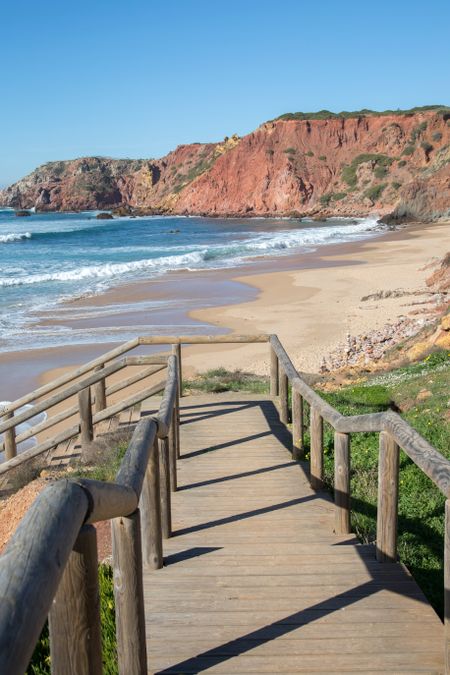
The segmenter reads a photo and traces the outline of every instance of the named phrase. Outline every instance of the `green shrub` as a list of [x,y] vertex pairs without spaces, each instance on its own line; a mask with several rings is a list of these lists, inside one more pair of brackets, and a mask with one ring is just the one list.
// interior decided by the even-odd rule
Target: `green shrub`
[[309,150],[306,154],[306,156],[310,157],[313,157],[314,156],[314,152],[310,150],[310,152]]
[[319,200],[322,206],[329,206],[329,204],[331,200],[331,193],[326,193],[322,195],[321,196]]
[[426,123],[425,121],[415,126],[411,133],[411,142],[414,143],[427,128],[427,121]]
[[371,162],[375,165],[375,170],[380,170],[381,174],[380,178],[385,176],[388,170],[388,168],[394,160],[386,155],[378,154],[367,154],[362,154],[355,157],[349,165],[344,166],[341,173],[343,181],[347,183],[351,187],[355,187],[357,184],[357,169],[359,165],[367,162]]
[[429,143],[430,142],[424,141],[421,143],[421,147],[424,151],[426,155],[427,155],[432,152],[433,148],[433,146]]
[[287,147],[283,152],[287,154],[294,154],[296,153],[296,149],[292,147]]
[[415,146],[413,145],[407,145],[404,149],[402,153],[402,155],[407,156],[409,156],[413,154],[415,150]]
[[387,167],[383,166],[377,166],[374,170],[374,174],[377,179],[380,180],[382,179],[387,175],[388,171]]
[[401,187],[402,183],[395,181],[394,180],[391,184],[393,188],[393,189],[397,190]]
[[197,390],[209,393],[219,393],[229,391],[246,391],[256,393],[267,393],[269,389],[267,378],[249,373],[240,370],[228,371],[224,368],[217,368],[201,374],[193,380],[186,381],[183,386],[183,390]]
[[439,142],[442,138],[442,133],[440,132],[436,132],[432,134],[432,140],[436,142]]
[[375,185],[371,187],[364,191],[363,196],[368,198],[372,201],[374,202],[378,200],[383,192],[387,185],[387,183],[380,183],[382,184]]
[[450,108],[444,105],[431,105],[427,106],[420,106],[409,109],[400,109],[394,110],[376,111],[368,109],[363,109],[356,111],[344,111],[337,113],[332,112],[328,110],[323,110],[316,112],[306,112],[286,113],[275,119],[280,120],[324,120],[338,118],[342,118],[346,119],[370,116],[376,117],[394,115],[410,116],[416,113],[429,111],[442,112],[444,113],[450,110]]
[[406,160],[399,160],[397,166],[401,168],[405,166],[407,164]]
[[321,161],[326,161],[327,157],[325,155],[321,155],[317,158]]

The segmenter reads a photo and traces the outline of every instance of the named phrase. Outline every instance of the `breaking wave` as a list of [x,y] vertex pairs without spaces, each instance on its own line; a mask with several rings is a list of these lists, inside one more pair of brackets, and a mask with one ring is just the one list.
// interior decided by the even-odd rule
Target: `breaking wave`
[[[310,251],[327,244],[337,243],[364,238],[375,230],[378,222],[373,218],[367,218],[345,224],[341,222],[331,222],[325,225],[286,230],[254,232],[242,232],[240,237],[225,244],[212,244],[201,246],[176,246],[166,249],[170,254],[124,262],[110,262],[29,274],[0,277],[0,287],[25,286],[53,282],[70,282],[86,280],[102,280],[139,277],[150,272],[152,276],[172,270],[188,269],[188,270],[234,266],[252,258],[286,254],[298,251]],[[147,247],[148,252],[160,253],[165,249]],[[30,237],[29,233],[18,235],[3,235],[3,237]]]
[[11,233],[0,235],[0,244],[3,243],[8,243],[15,242],[27,239],[31,239],[32,235],[29,231],[24,233]]

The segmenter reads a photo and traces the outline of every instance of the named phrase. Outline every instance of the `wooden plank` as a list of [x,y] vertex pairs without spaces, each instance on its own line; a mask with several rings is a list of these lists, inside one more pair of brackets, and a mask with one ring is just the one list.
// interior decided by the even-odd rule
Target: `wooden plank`
[[[410,574],[398,563],[381,565],[376,561],[374,545],[359,545],[351,534],[334,535],[335,509],[328,493],[312,490],[305,465],[291,460],[291,437],[280,422],[273,402],[265,397],[239,393],[183,397],[180,409],[183,454],[178,463],[178,490],[171,495],[173,537],[164,543],[165,568],[161,573],[144,573],[144,585],[149,671],[246,673],[283,672],[443,672],[443,628]],[[341,432],[337,433],[337,489],[347,494],[348,438]],[[348,514],[347,502],[341,506]]]

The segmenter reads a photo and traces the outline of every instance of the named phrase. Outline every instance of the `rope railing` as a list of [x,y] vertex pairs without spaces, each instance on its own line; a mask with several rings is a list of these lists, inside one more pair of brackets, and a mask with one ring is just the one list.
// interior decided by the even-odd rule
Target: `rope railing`
[[[93,400],[84,401],[94,423],[134,400],[163,391],[157,415],[144,418],[137,424],[114,483],[105,483],[86,479],[57,481],[40,494],[16,530],[0,560],[0,595],[4,600],[0,605],[0,672],[21,673],[25,670],[47,615],[49,619],[52,673],[101,673],[96,540],[92,523],[104,520],[112,521],[114,583],[119,673],[147,673],[142,571],[144,566],[156,569],[163,567],[163,539],[171,536],[171,494],[177,487],[177,459],[180,455],[179,400],[181,393],[181,344],[245,343],[270,342],[270,391],[279,408],[281,420],[287,424],[292,420],[292,452],[295,459],[304,459],[304,402],[310,406],[310,481],[314,490],[323,488],[323,422],[329,423],[334,431],[335,534],[350,533],[350,439],[352,433],[379,432],[379,466],[376,557],[381,564],[397,560],[397,540],[399,456],[400,447],[446,496],[450,497],[450,463],[394,411],[345,417],[318,395],[300,376],[277,336],[247,336],[141,337],[126,344],[126,350],[145,344],[172,344],[172,353],[162,364],[154,356],[150,365],[158,369],[167,366],[167,381],[142,390],[125,401],[92,413]],[[123,346],[91,362],[88,370],[67,379],[65,393],[79,394],[97,386],[117,365],[105,363],[123,353]],[[445,538],[445,588],[450,590],[450,504],[447,500]],[[128,364],[146,366],[148,357],[128,357]],[[446,591],[446,616],[450,616],[450,591]],[[46,384],[48,394],[57,388]],[[449,642],[446,622],[446,654]],[[134,374],[128,381],[139,382]],[[83,375],[81,382],[69,383]],[[111,391],[115,384],[105,388],[105,392]],[[77,434],[84,422],[80,418]],[[289,404],[289,386],[293,397]]]

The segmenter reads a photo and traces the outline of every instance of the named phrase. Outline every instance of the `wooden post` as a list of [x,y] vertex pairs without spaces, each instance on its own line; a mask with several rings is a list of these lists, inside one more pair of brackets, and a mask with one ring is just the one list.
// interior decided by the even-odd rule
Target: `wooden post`
[[386,432],[381,432],[379,442],[378,496],[376,557],[379,562],[395,562],[397,558],[397,535],[398,501],[399,463],[399,447],[390,434]]
[[83,449],[91,443],[93,439],[93,426],[91,402],[91,396],[90,387],[87,387],[78,393],[78,401],[80,424],[80,438],[82,449]]
[[292,387],[292,421],[293,459],[300,460],[304,458],[304,436],[303,413],[303,397]]
[[288,378],[286,374],[281,367],[279,374],[279,386],[280,408],[280,420],[286,425],[289,421],[288,394]]
[[450,675],[450,500],[447,500],[445,504],[445,520],[444,543],[444,641],[445,663],[445,675]]
[[270,395],[274,398],[278,396],[279,392],[279,364],[278,357],[273,347],[270,347]]
[[65,675],[70,672],[78,675],[102,675],[102,652],[100,628],[100,610],[98,580],[98,567],[96,531],[92,525],[85,525],[81,529],[61,579],[49,616],[51,667],[52,675]]
[[168,438],[162,438],[159,442],[160,485],[161,505],[161,515],[162,535],[165,540],[172,535],[171,528],[171,474],[170,467],[169,444]]
[[[11,459],[17,455],[17,449],[16,440],[15,427],[13,427],[4,431],[4,439],[5,457],[6,462]],[[5,421],[14,417],[14,411],[9,411],[2,417]]]
[[176,458],[179,459],[181,455],[181,444],[180,421],[180,401],[178,393],[177,395],[175,405],[176,417],[175,415],[176,438]]
[[311,406],[310,411],[310,481],[311,487],[315,490],[320,490],[323,486],[323,419],[318,411],[315,407]]
[[143,564],[153,569],[163,568],[162,533],[161,518],[160,481],[159,456],[158,440],[156,437],[151,449],[145,477],[143,482],[140,501]]
[[335,432],[334,437],[334,488],[335,510],[335,534],[346,534],[351,533],[350,522],[350,434]]
[[170,426],[169,435],[169,451],[170,473],[170,486],[172,491],[175,492],[177,489],[177,415],[176,406],[175,406],[172,413],[172,418]]
[[177,343],[172,345],[172,352],[177,358],[178,380],[178,389],[179,397],[182,397],[183,394],[182,389],[182,371],[181,348],[181,343]]
[[143,584],[142,552],[141,541],[140,518],[139,508],[128,517],[116,518],[111,521],[112,531],[112,543],[117,646],[118,662],[118,669],[121,674],[132,673],[138,675],[147,675],[146,641]]
[[[99,412],[103,410],[107,407],[106,394],[106,389],[105,378],[104,378],[93,385],[94,397],[94,411],[95,413]],[[100,364],[99,366],[95,368],[94,372],[98,372],[104,368],[104,364]]]

